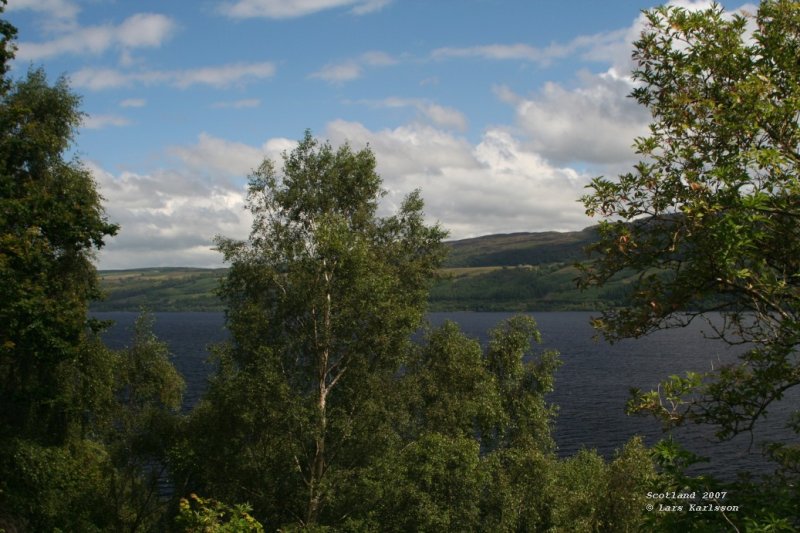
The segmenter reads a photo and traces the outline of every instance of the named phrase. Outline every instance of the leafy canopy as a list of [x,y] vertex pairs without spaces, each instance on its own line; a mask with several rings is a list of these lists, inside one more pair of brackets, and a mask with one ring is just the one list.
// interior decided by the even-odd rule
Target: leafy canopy
[[610,339],[643,335],[656,329],[681,326],[710,311],[709,326],[726,341],[750,346],[737,362],[714,373],[676,378],[661,388],[670,398],[660,393],[636,393],[633,409],[649,410],[676,424],[688,419],[717,424],[719,437],[726,438],[750,429],[786,391],[800,383],[800,362],[796,351],[800,340],[800,135],[800,4],[794,1],[770,0],[760,3],[757,15],[730,15],[717,5],[696,12],[669,6],[646,12],[648,24],[634,48],[636,86],[631,96],[653,113],[650,133],[634,144],[641,159],[632,171],[616,179],[596,178],[583,200],[588,215],[602,215],[601,240],[591,247],[596,260],[583,266],[582,286],[600,285],[625,272],[638,272],[629,307],[607,312],[595,324]]
[[[220,468],[203,476],[225,501],[250,501],[258,511],[281,523],[315,524],[321,519],[332,497],[347,481],[347,472],[363,464],[380,446],[380,425],[384,417],[377,414],[376,399],[403,362],[411,333],[418,328],[426,308],[429,283],[444,254],[442,229],[425,224],[419,192],[410,193],[394,216],[377,217],[378,202],[383,194],[374,156],[369,148],[354,152],[347,144],[335,150],[330,144],[317,142],[308,131],[292,152],[285,154],[281,171],[268,159],[249,177],[248,208],[254,218],[250,239],[242,242],[218,237],[217,245],[231,267],[222,288],[232,340],[223,351],[221,369],[197,420],[222,414],[231,400],[248,390],[248,400],[236,416],[239,424],[229,435],[235,443],[207,440],[203,453]],[[272,453],[250,451],[253,445],[269,447]],[[227,463],[229,450],[236,455],[236,466]],[[258,460],[241,461],[254,453]],[[264,478],[274,480],[264,487]],[[227,477],[236,471],[237,480]]]

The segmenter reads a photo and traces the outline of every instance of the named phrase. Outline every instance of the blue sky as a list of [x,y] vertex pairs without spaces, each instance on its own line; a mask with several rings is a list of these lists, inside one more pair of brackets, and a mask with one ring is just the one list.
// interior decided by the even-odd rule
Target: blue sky
[[[636,161],[630,147],[635,136],[645,134],[649,115],[628,98],[631,44],[644,26],[640,11],[658,4],[644,1],[416,0],[203,0],[197,1],[9,0],[5,15],[20,30],[13,76],[22,77],[30,66],[43,67],[52,79],[65,74],[82,100],[87,116],[73,149],[95,176],[110,219],[123,227],[98,256],[100,269],[154,266],[221,266],[221,257],[210,248],[214,234],[246,238],[251,221],[243,208],[247,173],[267,157],[277,160],[310,128],[317,137],[362,148],[368,142],[376,154],[387,195],[380,210],[388,215],[412,189],[421,188],[430,222],[438,221],[455,238],[519,231],[576,230],[592,224],[577,201],[592,176],[620,174]],[[756,12],[753,4],[725,3],[726,9]],[[678,0],[672,3],[689,8],[705,7],[709,2]]]

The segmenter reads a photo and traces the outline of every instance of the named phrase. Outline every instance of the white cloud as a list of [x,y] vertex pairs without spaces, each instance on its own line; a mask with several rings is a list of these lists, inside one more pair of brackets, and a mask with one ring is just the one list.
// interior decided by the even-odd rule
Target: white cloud
[[130,123],[129,119],[121,116],[108,114],[100,114],[98,115],[90,115],[85,118],[82,125],[84,128],[91,129],[102,129],[110,126],[117,127],[128,126]]
[[388,98],[380,101],[366,101],[367,104],[376,107],[397,108],[410,107],[417,110],[420,116],[434,125],[448,129],[453,129],[464,132],[467,128],[468,122],[464,114],[456,109],[439,105],[423,99],[393,98]]
[[267,62],[259,63],[238,63],[220,66],[185,70],[174,73],[174,83],[177,87],[184,88],[194,85],[207,85],[219,88],[238,85],[249,79],[262,79],[272,77],[276,70],[274,64]]
[[467,129],[467,120],[464,114],[454,108],[446,107],[430,103],[423,103],[416,107],[422,113],[437,126],[464,131]]
[[269,62],[259,63],[237,63],[226,65],[174,71],[160,71],[152,70],[148,71],[130,72],[111,69],[100,69],[84,68],[70,75],[73,87],[94,90],[100,90],[132,86],[138,84],[150,85],[157,84],[166,84],[183,89],[196,85],[206,85],[218,88],[243,85],[250,80],[263,79],[273,76],[276,70],[274,64]]
[[647,126],[650,120],[649,112],[627,96],[633,88],[629,80],[617,77],[611,72],[600,75],[582,74],[580,86],[569,90],[562,85],[552,82],[545,84],[543,88],[531,97],[514,96],[508,89],[500,90],[500,97],[515,106],[518,124],[529,136],[532,149],[551,160],[562,163],[569,162],[594,163],[604,165],[634,162],[635,156],[631,147],[636,137],[648,134]]
[[186,146],[172,146],[167,149],[168,154],[179,159],[184,167],[199,175],[206,175],[216,177],[217,179],[244,178],[257,168],[265,157],[277,158],[284,149],[291,148],[297,143],[284,139],[274,139],[257,148],[243,143],[229,141],[203,133],[199,136],[197,144]]
[[109,220],[121,224],[121,230],[99,254],[99,267],[105,269],[165,266],[217,267],[222,265],[222,256],[212,249],[215,234],[236,238],[246,238],[252,220],[244,205],[246,190],[243,179],[267,157],[279,161],[281,153],[296,147],[296,141],[280,138],[270,139],[258,147],[201,134],[194,145],[169,147],[166,152],[180,163],[171,169],[162,169],[146,174],[131,172],[112,173],[91,162],[86,163],[97,181],[99,191],[104,196]]
[[[576,38],[563,46],[553,45],[546,50],[519,49],[516,54],[522,59],[526,50],[528,60],[543,62],[563,54],[580,54],[582,58],[611,65],[603,74],[579,73],[574,87],[554,82],[547,83],[532,95],[521,96],[504,86],[497,86],[493,89],[497,97],[515,108],[517,117],[517,124],[528,137],[531,149],[557,164],[580,163],[604,171],[615,171],[630,167],[637,159],[632,146],[636,137],[647,135],[651,117],[649,111],[628,97],[634,86],[630,73],[634,66],[631,57],[631,43],[638,39],[647,22],[644,14],[640,14],[629,27],[619,30]],[[705,9],[711,6],[711,1],[674,0],[669,4],[692,10]],[[488,58],[489,50],[477,48],[459,50],[462,55],[483,55]],[[495,50],[495,59],[504,55]],[[737,11],[748,11],[748,5],[742,7]]]
[[359,123],[337,120],[330,123],[327,128],[327,136],[332,142],[339,144],[349,141],[355,146],[370,145],[378,157],[378,163],[399,176],[419,174],[439,174],[443,168],[475,168],[480,166],[471,154],[471,147],[466,140],[455,137],[447,132],[422,124],[414,124],[390,130],[372,131]]
[[239,0],[232,2],[221,3],[219,10],[228,17],[241,19],[258,18],[283,19],[301,17],[322,11],[336,8],[349,7],[353,14],[360,15],[375,12],[390,4],[392,0],[254,0]]
[[479,58],[491,60],[516,60],[534,63],[543,66],[547,66],[555,60],[567,57],[583,51],[585,59],[595,59],[591,52],[600,48],[621,42],[627,34],[627,29],[586,36],[580,36],[566,43],[553,43],[545,47],[535,47],[524,43],[506,44],[494,44],[465,47],[444,47],[434,50],[431,54],[432,59],[466,58]]
[[358,15],[363,15],[379,11],[390,4],[394,0],[362,0],[357,2],[352,9],[352,13]]
[[120,107],[129,108],[140,108],[146,106],[147,103],[145,99],[137,98],[129,98],[119,102]]
[[350,59],[337,63],[330,63],[310,75],[311,78],[317,78],[332,84],[337,85],[360,78],[362,75],[365,67],[383,67],[395,65],[399,62],[390,55],[380,51],[370,51],[360,55],[356,58]]
[[55,32],[68,30],[76,25],[77,16],[80,10],[78,6],[73,2],[68,0],[12,0],[10,4],[5,8],[8,12],[28,10],[36,12],[42,17],[41,22],[45,30]]
[[389,130],[371,131],[359,123],[336,121],[328,125],[327,136],[336,144],[347,141],[357,148],[369,143],[376,156],[379,171],[389,192],[385,200],[384,211],[395,210],[404,195],[416,188],[421,188],[426,204],[426,212],[431,221],[438,220],[454,239],[494,233],[518,231],[575,230],[592,224],[577,201],[590,177],[570,169],[554,166],[503,130],[488,129],[477,146],[433,127],[414,125]]
[[124,51],[134,48],[157,47],[170,37],[176,25],[170,18],[160,14],[144,13],[131,16],[118,26],[104,25],[74,28],[65,34],[53,40],[39,43],[29,42],[20,42],[16,57],[25,61],[37,61],[54,56],[66,54],[80,55],[87,54],[98,55],[116,46]]
[[360,65],[353,61],[347,61],[342,63],[326,65],[319,70],[309,75],[313,78],[317,78],[333,84],[339,84],[359,78],[362,73],[362,69]]
[[[631,44],[639,39],[647,24],[647,17],[641,12],[629,27],[610,32],[576,38],[572,42],[576,50],[583,59],[599,62],[609,63],[613,72],[620,77],[628,76],[634,66],[631,56]],[[710,0],[669,0],[666,5],[682,8],[691,11],[706,10],[715,3]],[[725,17],[731,17],[734,13],[743,14],[757,12],[757,7],[752,4],[744,4],[738,8],[727,12]],[[748,28],[751,33],[755,28],[755,22],[751,18]]]
[[523,100],[520,96],[513,92],[508,86],[502,85],[496,85],[492,87],[492,89],[494,94],[502,101],[506,103],[516,105],[522,102]]
[[128,18],[116,28],[117,39],[122,46],[130,48],[151,47],[158,47],[172,34],[175,28],[175,23],[168,17],[160,14],[145,13],[141,14],[136,14]]
[[[347,141],[357,150],[368,144],[375,154],[387,194],[381,205],[381,214],[394,213],[405,195],[418,187],[422,190],[429,222],[439,221],[454,239],[501,232],[581,229],[590,223],[577,200],[589,178],[571,169],[553,165],[502,129],[488,129],[477,144],[432,126],[413,124],[393,129],[371,130],[360,123],[337,120],[328,124],[325,135],[335,147]],[[166,152],[178,163],[173,170],[160,170],[147,174],[124,172],[113,174],[89,163],[107,203],[109,219],[121,224],[121,231],[100,254],[100,268],[131,268],[139,266],[219,266],[222,258],[210,248],[213,234],[245,239],[252,219],[244,208],[245,187],[243,178],[267,156],[281,166],[281,154],[296,147],[296,140],[271,138],[258,147],[202,134],[195,144],[169,147]]]
[[84,68],[71,74],[70,77],[72,86],[76,88],[83,88],[93,90],[100,90],[124,87],[133,85],[137,83],[147,84],[162,83],[167,81],[170,77],[165,73],[152,71],[135,73],[127,72],[111,69],[104,69]]
[[221,266],[222,257],[212,249],[213,235],[220,234],[241,238],[246,236],[251,221],[244,210],[244,189],[223,184],[198,180],[181,171],[160,170],[151,174],[124,172],[115,175],[89,162],[89,167],[98,183],[98,189],[106,199],[105,203],[109,220],[120,224],[121,230],[117,236],[108,240],[108,245],[99,253],[99,267],[105,269],[142,267],[147,266]]
[[23,41],[19,43],[19,47],[16,55],[17,59],[25,61],[37,61],[54,56],[64,54],[98,54],[106,50],[112,45],[114,38],[113,27],[89,27],[80,29],[54,40],[40,43],[28,42]]
[[[528,62],[543,66],[548,66],[557,60],[572,56],[578,56],[585,60],[597,62],[610,63],[613,70],[619,75],[627,75],[631,70],[631,44],[639,38],[647,22],[645,14],[640,14],[628,28],[588,35],[579,36],[565,43],[552,43],[544,47],[537,47],[522,43],[505,44],[499,43],[461,47],[444,47],[436,49],[431,53],[431,58],[440,60],[455,58],[478,58],[490,60],[514,60]],[[693,11],[710,8],[713,2],[709,0],[671,0],[666,4]],[[758,8],[751,4],[745,4],[735,11],[741,13],[756,12]]]

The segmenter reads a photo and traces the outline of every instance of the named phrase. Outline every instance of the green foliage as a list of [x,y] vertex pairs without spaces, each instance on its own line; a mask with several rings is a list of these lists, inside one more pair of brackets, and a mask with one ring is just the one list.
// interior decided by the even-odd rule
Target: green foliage
[[[423,317],[430,281],[443,256],[441,229],[424,225],[420,194],[410,193],[395,216],[380,218],[375,214],[382,193],[371,150],[353,151],[346,145],[337,150],[315,141],[308,132],[293,152],[284,155],[282,174],[267,159],[251,177],[247,203],[255,221],[247,243],[218,238],[217,244],[231,267],[220,291],[228,306],[228,327],[233,339],[222,355],[220,372],[201,410],[210,421],[233,414],[224,408],[244,390],[254,394],[235,406],[238,424],[225,441],[200,435],[195,447],[202,463],[219,465],[195,474],[206,487],[220,488],[226,501],[251,501],[258,515],[280,523],[318,524],[333,496],[346,484],[349,471],[364,464],[380,445],[382,417],[373,415],[375,399],[402,364],[409,338]],[[224,462],[235,456],[237,465]],[[203,428],[202,416],[195,423]],[[238,479],[228,477],[235,470]]]
[[541,343],[541,336],[533,319],[525,316],[517,316],[502,323],[490,332],[490,341],[486,355],[487,370],[492,374],[502,402],[502,411],[507,418],[494,427],[491,446],[495,448],[512,447],[521,444],[526,447],[533,445],[536,449],[549,452],[556,448],[550,435],[557,408],[546,403],[545,395],[554,390],[554,373],[561,363],[558,352],[550,350],[533,355],[531,343]]
[[437,432],[426,432],[392,453],[379,458],[367,474],[367,486],[376,492],[368,495],[369,507],[360,509],[370,520],[365,522],[371,526],[366,529],[363,521],[359,526],[368,530],[397,532],[410,531],[430,532],[441,531],[472,531],[480,529],[480,499],[483,485],[478,444],[474,439],[464,436],[452,436]]
[[[709,312],[720,312],[722,321],[708,320],[709,328],[729,343],[750,345],[737,362],[707,373],[671,377],[653,392],[635,391],[629,409],[655,414],[671,425],[690,421],[717,425],[717,436],[723,440],[751,430],[788,391],[800,384],[800,366],[796,351],[800,341],[800,204],[798,112],[800,108],[800,5],[790,0],[765,0],[750,21],[744,16],[725,14],[719,5],[694,12],[671,6],[646,11],[647,25],[634,49],[636,88],[631,95],[653,113],[649,135],[635,142],[642,160],[633,171],[613,180],[596,177],[583,201],[589,215],[603,215],[599,241],[591,247],[598,259],[583,266],[583,286],[599,286],[623,272],[638,272],[629,307],[606,312],[595,324],[610,340],[642,335],[657,329],[682,326]],[[777,455],[781,477],[795,487],[797,482],[793,449],[776,447],[789,453]],[[775,496],[775,525],[785,520],[797,527],[797,515],[778,503],[786,498]],[[741,489],[754,495],[770,481]],[[758,528],[760,517],[749,525]]]
[[490,431],[501,412],[500,397],[495,388],[491,374],[486,367],[479,342],[465,337],[454,322],[447,322],[428,336],[424,344],[410,361],[401,383],[411,417],[409,430],[419,434],[434,432],[453,437],[460,436],[470,438],[477,433],[484,434]]
[[189,499],[181,498],[179,506],[179,513],[176,517],[176,523],[181,532],[190,533],[263,533],[264,529],[262,525],[248,514],[251,509],[246,505],[240,505],[230,506],[212,499],[204,499],[192,493]]
[[163,499],[159,493],[159,483],[165,478],[169,453],[177,437],[178,415],[185,382],[170,361],[167,347],[152,334],[152,317],[143,312],[136,321],[132,345],[116,355],[118,359],[115,369],[116,401],[105,428],[103,439],[111,464],[106,473],[107,496],[113,506],[116,531],[132,531],[151,530],[161,521],[166,510]]
[[799,130],[796,117],[800,104],[800,69],[796,62],[800,14],[795,1],[768,1],[761,3],[752,40],[746,33],[747,20],[740,16],[726,17],[719,6],[693,13],[669,6],[648,12],[648,26],[635,46],[634,57],[638,64],[633,76],[640,84],[631,95],[653,112],[650,136],[637,140],[637,148],[644,161],[617,180],[594,179],[591,194],[583,198],[588,213],[615,220],[601,224],[601,240],[591,248],[600,258],[584,267],[584,285],[602,284],[621,271],[631,269],[639,273],[630,307],[607,313],[596,323],[610,339],[641,335],[658,328],[682,325],[703,311],[721,311],[727,321],[717,328],[719,335],[732,342],[750,342],[756,346],[738,364],[706,377],[698,391],[711,402],[690,402],[676,421],[686,417],[720,425],[720,436],[727,437],[752,427],[753,421],[800,380],[800,372],[794,352],[798,337],[800,231],[798,227],[800,186],[797,176]]
[[3,438],[0,451],[0,471],[4,472],[0,480],[0,527],[5,526],[10,530],[53,531],[59,530],[92,532],[111,529],[102,480],[108,459],[102,447],[90,441],[80,441],[69,447],[59,446],[43,446],[28,440]]
[[0,426],[57,442],[66,437],[72,410],[61,401],[65,384],[60,375],[81,359],[78,353],[87,328],[87,301],[98,295],[95,269],[91,263],[92,254],[103,245],[104,237],[116,233],[116,227],[106,221],[92,176],[78,161],[66,162],[62,157],[82,116],[77,110],[78,99],[61,79],[51,87],[42,70],[34,70],[23,80],[13,84],[0,103],[0,302],[0,402],[7,407],[0,416]]
[[542,524],[539,514],[547,515],[550,502],[542,493],[543,481],[556,461],[550,436],[552,411],[545,404],[543,396],[552,381],[555,353],[533,354],[531,342],[539,339],[534,323],[529,317],[516,317],[493,331],[491,346],[482,349],[478,342],[465,336],[454,323],[447,323],[428,333],[422,343],[415,348],[404,371],[387,385],[382,394],[389,426],[386,430],[386,445],[366,466],[351,477],[350,491],[340,504],[349,517],[339,528],[346,531],[430,531],[525,530],[524,524]]
[[[409,342],[422,318],[432,277],[442,258],[441,230],[424,225],[419,194],[410,194],[397,215],[383,219],[374,216],[381,187],[370,150],[354,153],[347,145],[337,150],[306,135],[293,152],[285,155],[282,174],[267,160],[250,179],[249,206],[254,216],[253,232],[246,243],[219,238],[217,244],[232,265],[221,287],[233,340],[214,349],[217,371],[203,400],[192,414],[181,444],[171,450],[171,463],[182,478],[181,486],[213,497],[216,502],[248,502],[254,517],[282,531],[569,531],[576,524],[585,530],[635,530],[643,521],[641,498],[654,479],[652,462],[639,442],[633,442],[610,464],[589,451],[572,460],[559,461],[551,434],[556,410],[544,397],[553,390],[558,353],[534,349],[542,339],[532,318],[515,316],[492,331],[487,347],[465,336],[453,322],[428,332],[419,344]],[[230,508],[214,502],[205,510],[191,511],[192,521],[204,515],[212,524],[231,514]]]
[[[25,78],[14,82],[4,77],[0,86],[0,406],[0,529],[34,531],[139,531],[153,529],[166,509],[157,492],[158,468],[163,462],[175,422],[174,411],[179,405],[182,381],[167,359],[165,347],[152,337],[146,317],[138,325],[133,348],[119,354],[109,351],[98,338],[103,324],[88,318],[88,301],[99,296],[97,276],[92,260],[107,236],[115,235],[118,226],[108,223],[91,174],[77,159],[64,160],[82,116],[79,101],[63,77],[51,86],[42,70],[30,70]],[[16,29],[0,20],[0,75],[7,72]]]

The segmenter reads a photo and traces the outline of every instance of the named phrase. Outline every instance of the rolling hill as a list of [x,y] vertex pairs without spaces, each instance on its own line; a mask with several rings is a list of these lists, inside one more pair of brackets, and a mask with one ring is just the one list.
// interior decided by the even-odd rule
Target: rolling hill
[[[498,234],[448,242],[451,251],[432,288],[430,302],[432,311],[472,310],[479,311],[530,311],[598,309],[622,304],[628,284],[625,278],[598,289],[582,292],[576,288],[575,282],[578,272],[573,264],[586,258],[583,248],[596,239],[596,228],[588,228],[581,231]],[[94,311],[135,311],[143,307],[156,311],[211,311],[224,309],[215,291],[226,269],[164,268],[148,268],[131,270],[100,271],[101,284],[108,298],[91,306]]]

